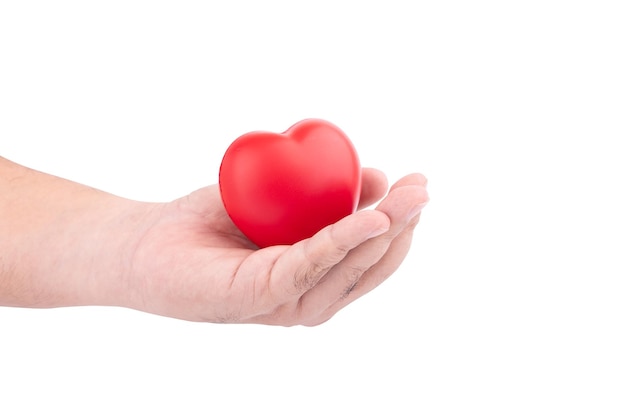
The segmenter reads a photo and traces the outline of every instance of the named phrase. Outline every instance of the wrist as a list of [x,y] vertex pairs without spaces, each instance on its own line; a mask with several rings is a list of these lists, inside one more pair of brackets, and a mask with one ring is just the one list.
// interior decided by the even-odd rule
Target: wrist
[[145,218],[153,205],[125,199],[63,179],[28,169],[0,158],[0,305],[30,307],[48,307],[90,305],[127,305],[132,293],[128,288],[128,275],[133,249],[139,236],[137,232],[146,222]]

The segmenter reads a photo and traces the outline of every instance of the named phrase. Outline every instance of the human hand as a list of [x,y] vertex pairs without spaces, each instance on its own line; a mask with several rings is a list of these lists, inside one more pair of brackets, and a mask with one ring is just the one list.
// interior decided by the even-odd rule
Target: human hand
[[[217,185],[207,187],[167,204],[140,204],[141,210],[127,242],[132,243],[120,257],[125,260],[120,278],[124,284],[117,287],[124,290],[114,303],[148,312],[188,320],[227,323],[254,323],[290,326],[299,324],[311,326],[325,322],[341,309],[380,284],[397,269],[407,254],[422,209],[428,201],[425,177],[420,174],[411,174],[398,181],[374,210],[361,210],[325,228],[312,237],[290,246],[276,246],[258,249],[235,227],[223,207]],[[387,189],[386,176],[378,170],[364,168],[359,208],[365,208],[382,198]]]

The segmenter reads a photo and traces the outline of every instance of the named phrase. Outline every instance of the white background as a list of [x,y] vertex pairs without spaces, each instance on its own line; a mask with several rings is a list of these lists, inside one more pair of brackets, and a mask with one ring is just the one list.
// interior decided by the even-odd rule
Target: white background
[[86,307],[43,310],[0,308],[0,417],[62,416],[67,417],[158,416],[197,417],[297,416],[478,417],[622,417],[626,415],[626,251],[624,143],[626,139],[626,17],[620,1],[481,1],[298,2],[112,1],[0,1],[0,155],[23,164],[136,200],[168,201],[216,181],[221,156],[233,138],[251,130],[283,131],[301,118],[322,117],[340,126],[354,142],[363,164],[385,170],[391,181],[416,170],[428,175],[431,198],[407,260],[392,278],[318,328],[288,328],[190,323],[119,308]]

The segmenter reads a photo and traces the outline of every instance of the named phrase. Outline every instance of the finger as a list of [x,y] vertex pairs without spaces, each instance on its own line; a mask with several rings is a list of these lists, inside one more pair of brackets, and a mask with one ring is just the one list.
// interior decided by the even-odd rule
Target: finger
[[[343,300],[354,300],[356,296],[363,294],[360,290],[361,283],[367,272],[387,254],[393,241],[412,221],[428,199],[425,189],[421,186],[409,186],[396,187],[381,203],[376,210],[387,215],[391,222],[388,231],[365,242],[352,250],[339,263],[335,265],[319,283],[301,298],[301,309],[305,316],[315,316]],[[405,256],[401,251],[395,249],[400,260]]]
[[328,226],[310,238],[299,242],[290,247],[275,263],[270,276],[270,288],[278,302],[281,302],[298,297],[316,285],[319,281],[331,268],[342,260],[349,251],[371,238],[385,233],[390,225],[390,219],[381,211],[361,211],[346,217],[334,224]]
[[381,171],[371,168],[362,168],[362,182],[360,199],[358,206],[360,210],[373,204],[382,198],[388,190],[388,183],[386,175]]
[[428,184],[428,180],[423,174],[419,173],[412,173],[403,177],[393,184],[390,191],[396,188],[411,185],[426,187]]
[[388,250],[380,260],[364,273],[357,285],[352,288],[351,292],[338,299],[317,317],[311,324],[319,324],[325,322],[342,309],[359,298],[368,293],[380,285],[395,273],[406,257],[410,249],[414,233],[415,226],[420,215],[417,215],[415,220],[391,242]]

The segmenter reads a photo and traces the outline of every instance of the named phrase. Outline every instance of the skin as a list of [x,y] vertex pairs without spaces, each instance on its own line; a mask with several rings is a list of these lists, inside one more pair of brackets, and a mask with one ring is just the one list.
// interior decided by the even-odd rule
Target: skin
[[[379,285],[397,269],[406,256],[422,209],[428,201],[425,176],[416,173],[405,176],[388,189],[386,176],[376,169],[363,169],[360,210],[325,228],[312,237],[290,246],[276,246],[258,249],[232,224],[223,207],[217,185],[211,185],[169,203],[152,203],[130,200],[25,167],[0,157],[0,305],[43,308],[88,305],[120,306],[185,320],[221,323],[252,323],[288,326],[299,325],[314,326],[327,321],[340,310]],[[379,201],[375,209],[362,209]]]

